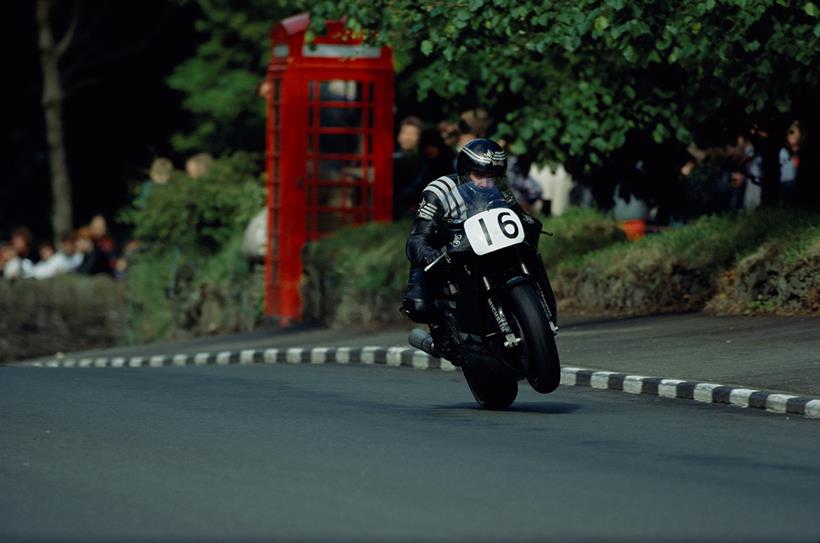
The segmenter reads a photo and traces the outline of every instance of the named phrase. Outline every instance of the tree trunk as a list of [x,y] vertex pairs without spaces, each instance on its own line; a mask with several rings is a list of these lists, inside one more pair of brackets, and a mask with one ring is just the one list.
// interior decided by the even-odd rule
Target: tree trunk
[[52,222],[53,234],[57,240],[62,235],[71,231],[73,227],[72,194],[70,179],[66,159],[62,113],[63,92],[60,78],[59,61],[71,38],[72,30],[68,31],[60,43],[55,43],[51,28],[49,15],[51,4],[51,0],[37,0],[36,14],[43,75],[43,87],[42,104],[45,118],[46,136],[49,152],[49,161],[51,173],[52,197]]

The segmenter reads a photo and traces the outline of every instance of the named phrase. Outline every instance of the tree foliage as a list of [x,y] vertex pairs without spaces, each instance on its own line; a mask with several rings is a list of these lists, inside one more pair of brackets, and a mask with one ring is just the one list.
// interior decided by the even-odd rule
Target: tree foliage
[[261,151],[264,144],[264,102],[255,91],[265,77],[270,55],[269,33],[274,23],[303,9],[303,2],[299,0],[240,1],[236,0],[187,0],[195,2],[202,12],[196,22],[196,29],[204,37],[194,56],[177,67],[167,81],[170,87],[185,94],[184,107],[192,113],[196,124],[191,132],[176,134],[172,142],[178,151],[209,151],[216,154],[238,149]]
[[404,68],[400,78],[411,79],[421,100],[432,93],[461,104],[486,106],[496,120],[495,135],[510,140],[515,153],[529,152],[539,161],[579,162],[587,172],[632,140],[688,143],[693,140],[726,139],[753,121],[773,127],[790,115],[816,116],[820,57],[820,9],[810,0],[701,0],[669,3],[650,0],[559,0],[550,2],[510,0],[383,0],[365,3],[349,0],[322,0],[312,7],[314,31],[321,32],[322,20],[346,17],[347,27],[395,48],[398,58],[416,58]]

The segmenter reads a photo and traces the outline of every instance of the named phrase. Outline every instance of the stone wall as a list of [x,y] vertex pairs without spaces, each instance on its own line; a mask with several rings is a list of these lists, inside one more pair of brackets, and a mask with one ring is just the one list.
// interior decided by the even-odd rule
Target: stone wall
[[63,352],[106,347],[117,344],[124,337],[126,328],[124,288],[122,284],[104,276],[90,277],[68,275],[46,280],[30,280],[0,281],[0,361],[12,361]]

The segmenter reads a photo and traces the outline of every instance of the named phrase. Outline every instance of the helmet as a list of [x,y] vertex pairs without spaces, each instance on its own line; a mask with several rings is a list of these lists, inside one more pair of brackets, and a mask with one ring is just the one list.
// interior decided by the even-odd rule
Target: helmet
[[457,157],[456,166],[457,174],[463,181],[468,179],[469,171],[478,171],[484,173],[493,178],[502,178],[506,175],[507,163],[507,154],[500,145],[490,140],[480,138],[471,140],[462,148]]

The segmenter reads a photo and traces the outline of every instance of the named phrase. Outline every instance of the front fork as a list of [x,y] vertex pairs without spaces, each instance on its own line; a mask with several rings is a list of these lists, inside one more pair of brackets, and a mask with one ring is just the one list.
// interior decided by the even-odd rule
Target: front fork
[[[533,278],[536,287],[539,293],[540,302],[548,317],[548,321],[550,329],[554,336],[558,334],[557,320],[550,307],[546,294],[539,278],[531,273],[525,262],[521,261],[521,268],[525,275]],[[549,287],[549,280],[545,273],[542,269],[543,279]],[[555,302],[553,293],[552,298],[553,304]],[[550,286],[550,294],[552,294],[552,290]]]
[[[491,312],[501,332],[505,336],[504,346],[507,348],[512,348],[520,344],[523,339],[516,337],[502,308],[494,303],[491,296],[488,295],[487,302]],[[545,294],[537,278],[532,275],[524,262],[522,262],[521,267],[524,274],[533,278],[533,281],[538,291],[541,304],[547,315],[550,330],[554,336],[558,334],[558,327],[555,323],[555,318],[546,300]],[[482,276],[483,285],[488,293],[492,290],[492,286],[486,276]]]
[[[505,336],[504,347],[508,348],[512,348],[520,344],[523,339],[516,337],[504,313],[502,308],[498,306],[493,302],[492,297],[488,295],[487,301],[492,314],[501,332]],[[488,292],[491,290],[491,286],[486,276],[482,276],[484,286]]]

